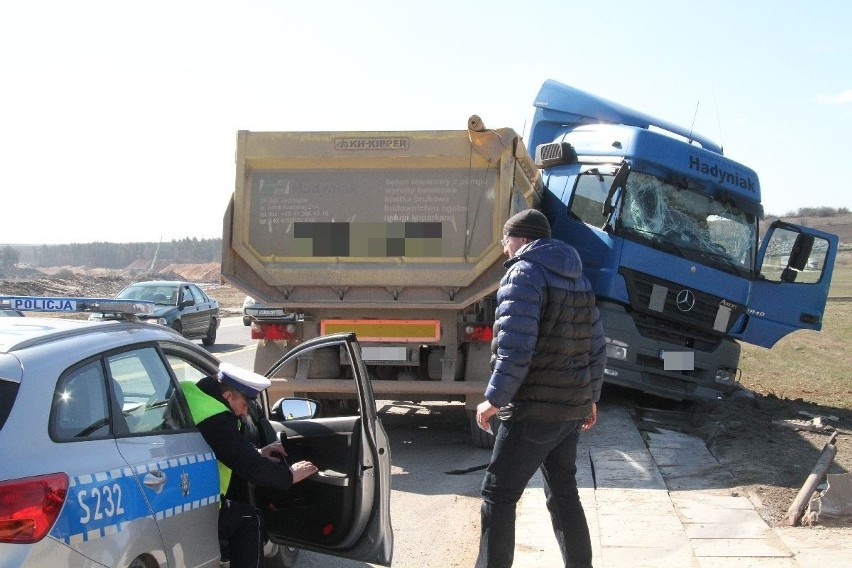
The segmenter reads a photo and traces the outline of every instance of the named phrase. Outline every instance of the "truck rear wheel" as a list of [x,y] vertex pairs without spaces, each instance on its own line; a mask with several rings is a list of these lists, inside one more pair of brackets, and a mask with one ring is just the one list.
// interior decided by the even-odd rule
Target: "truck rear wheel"
[[[485,449],[489,449],[493,448],[495,440],[495,436],[486,432],[480,428],[476,420],[476,410],[466,410],[469,421],[469,426],[471,434],[471,439],[475,447]],[[492,416],[490,422],[492,431],[496,433],[498,425],[496,416]]]

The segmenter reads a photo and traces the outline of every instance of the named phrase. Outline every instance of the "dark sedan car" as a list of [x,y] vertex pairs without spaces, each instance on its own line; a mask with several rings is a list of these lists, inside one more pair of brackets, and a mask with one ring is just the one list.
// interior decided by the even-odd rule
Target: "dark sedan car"
[[220,320],[218,301],[210,297],[196,284],[183,281],[148,281],[133,284],[122,290],[115,298],[120,299],[127,299],[153,301],[155,305],[154,314],[138,316],[142,319],[161,320],[160,322],[174,329],[189,339],[201,339],[204,346],[214,345]]

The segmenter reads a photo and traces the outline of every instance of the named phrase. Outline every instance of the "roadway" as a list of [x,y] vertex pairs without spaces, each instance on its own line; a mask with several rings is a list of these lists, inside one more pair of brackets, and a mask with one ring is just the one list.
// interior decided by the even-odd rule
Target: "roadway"
[[[615,400],[601,404],[598,426],[582,437],[578,460],[580,491],[592,534],[595,565],[603,568],[646,567],[741,568],[752,567],[795,568],[818,565],[847,566],[852,536],[843,532],[828,540],[826,534],[805,529],[767,527],[747,497],[731,492],[731,475],[706,449],[701,440],[666,430],[643,439],[624,406]],[[402,401],[379,400],[379,413],[391,440],[392,470],[391,513],[395,536],[394,567],[473,566],[478,548],[481,469],[465,474],[446,473],[487,464],[491,451],[472,447],[467,420],[462,403],[414,404]],[[518,509],[515,567],[561,566],[545,506],[540,476],[536,475],[525,492]],[[218,343],[209,349],[220,359],[251,369],[254,351],[250,334],[239,318],[226,318],[220,327]],[[300,568],[372,566],[367,564],[303,552],[297,564]]]

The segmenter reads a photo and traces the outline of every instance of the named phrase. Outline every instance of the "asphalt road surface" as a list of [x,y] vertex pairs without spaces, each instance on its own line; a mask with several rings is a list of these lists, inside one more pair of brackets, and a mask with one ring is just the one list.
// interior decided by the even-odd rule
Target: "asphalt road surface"
[[[484,472],[477,471],[463,475],[450,475],[445,472],[486,464],[491,451],[474,448],[470,441],[463,404],[457,403],[419,405],[398,401],[378,401],[381,418],[391,440],[392,472],[391,514],[395,537],[393,567],[460,566],[470,567],[474,565],[479,539],[479,489]],[[377,566],[303,551],[296,566],[300,568]]]

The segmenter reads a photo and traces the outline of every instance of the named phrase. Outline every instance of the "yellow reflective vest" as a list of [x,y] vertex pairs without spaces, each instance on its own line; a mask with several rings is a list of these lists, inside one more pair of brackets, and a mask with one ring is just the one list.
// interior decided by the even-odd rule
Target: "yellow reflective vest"
[[[202,391],[196,384],[190,381],[184,381],[180,383],[180,387],[188,404],[194,423],[197,424],[210,417],[223,412],[230,412],[230,410],[226,405]],[[217,459],[219,478],[220,493],[224,496],[227,492],[230,482],[232,470]]]

